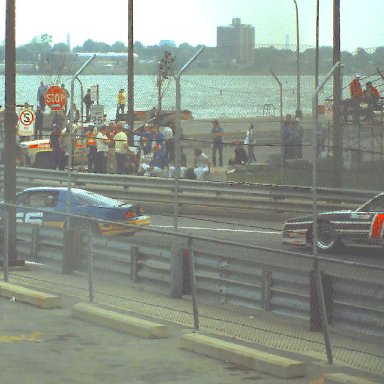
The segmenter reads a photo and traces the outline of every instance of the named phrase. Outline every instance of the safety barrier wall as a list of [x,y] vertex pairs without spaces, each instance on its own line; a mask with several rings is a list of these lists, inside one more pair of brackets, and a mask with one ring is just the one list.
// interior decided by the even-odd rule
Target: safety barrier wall
[[[229,182],[217,182],[186,180],[180,180],[178,186],[183,193],[179,195],[179,204],[185,212],[189,207],[196,211],[201,205],[206,209],[219,209],[223,212],[235,209],[246,214],[252,213],[259,209],[289,212],[312,212],[312,191],[311,187],[261,184],[252,184]],[[141,205],[159,205],[163,207],[174,205],[175,182],[173,179],[115,175],[111,174],[92,174],[77,172],[71,174],[72,187],[86,188],[98,192],[107,192],[110,197],[126,199],[129,193],[130,201],[140,201]],[[328,210],[340,208],[346,209],[355,207],[375,195],[376,191],[360,191],[325,188],[319,188],[317,192],[317,202],[320,210]],[[35,169],[21,167],[17,169],[17,188],[21,190],[26,188],[45,185],[56,186],[67,186],[67,173],[62,171]],[[0,177],[3,177],[4,168],[0,165]]]
[[[206,240],[193,239],[194,263],[198,297],[202,300],[223,304],[231,304],[242,307],[250,313],[256,308],[307,320],[311,317],[312,286],[310,277],[312,265],[311,257],[302,258],[299,254],[290,254],[278,250],[274,252],[237,245],[233,247],[224,244],[211,248]],[[92,254],[96,271],[126,276],[127,280],[172,297],[179,297],[190,293],[190,273],[188,266],[189,250],[184,243],[174,243],[168,247],[148,246],[130,238],[106,239],[99,237],[92,237]],[[363,266],[356,265],[343,267],[342,261],[328,261],[325,259],[321,261],[321,269],[327,277],[326,298],[331,324],[369,334],[384,335],[384,285],[381,278],[383,271],[376,273]],[[20,257],[45,264],[50,268],[61,269],[63,258],[63,235],[62,230],[18,224],[18,252]],[[86,253],[89,252],[87,236],[83,236],[81,249],[82,267],[86,271]]]

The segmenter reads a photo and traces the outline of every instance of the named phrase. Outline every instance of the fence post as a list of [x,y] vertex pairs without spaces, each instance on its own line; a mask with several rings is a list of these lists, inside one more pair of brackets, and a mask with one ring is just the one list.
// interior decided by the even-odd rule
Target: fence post
[[261,303],[264,310],[269,311],[271,308],[271,296],[272,276],[272,272],[268,270],[263,270],[262,273],[262,295],[261,297],[262,303]]
[[170,277],[170,296],[173,298],[181,298],[183,293],[183,261],[182,248],[177,244],[173,244],[171,248],[171,254]]
[[138,252],[139,248],[136,246],[132,246],[131,249],[131,280],[134,282],[136,282],[138,278]]
[[82,236],[81,232],[77,232],[73,230],[63,229],[63,259],[62,270],[63,274],[69,274],[73,272],[77,268],[81,266],[81,249]]
[[189,261],[189,267],[191,280],[192,302],[193,306],[194,324],[194,328],[195,330],[199,330],[199,317],[198,315],[197,296],[196,280],[195,271],[194,257],[193,248],[193,240],[190,236],[188,239],[188,247],[189,253],[188,257]]
[[[313,269],[310,273],[310,331],[323,331],[320,308],[319,298],[317,292],[316,277],[315,275],[316,273]],[[323,273],[320,273],[323,290],[325,307],[326,312],[327,316],[327,322],[330,323],[331,321],[333,310],[334,293],[333,284],[333,280],[332,276],[327,275]]]

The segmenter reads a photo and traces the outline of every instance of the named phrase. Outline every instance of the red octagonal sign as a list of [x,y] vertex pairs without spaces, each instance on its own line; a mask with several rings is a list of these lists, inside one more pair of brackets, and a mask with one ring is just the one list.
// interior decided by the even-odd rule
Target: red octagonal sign
[[50,110],[57,111],[62,110],[66,103],[66,96],[65,92],[60,86],[54,85],[49,87],[44,96],[46,105],[47,105],[52,109]]

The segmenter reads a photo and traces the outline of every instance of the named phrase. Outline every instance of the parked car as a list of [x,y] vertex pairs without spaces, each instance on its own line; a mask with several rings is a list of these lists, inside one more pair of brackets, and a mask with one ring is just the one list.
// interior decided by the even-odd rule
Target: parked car
[[[132,234],[149,225],[150,221],[150,217],[143,214],[143,210],[137,206],[82,189],[76,188],[69,189],[65,187],[37,187],[27,189],[17,194],[16,201],[16,205],[23,206],[16,209],[16,221],[32,224],[44,225],[64,228],[66,224],[66,216],[62,214],[68,212],[66,207],[70,206],[70,213],[86,218],[72,218],[71,225],[76,229],[81,229],[86,228],[90,225],[93,232],[108,236],[127,234]],[[0,215],[2,219],[4,211],[4,206],[0,206]],[[87,217],[100,219],[100,221],[91,221],[86,219]],[[119,225],[119,223],[132,225],[133,227]],[[108,223],[101,221],[106,220],[115,223]],[[68,202],[70,192],[70,205]]]
[[[384,210],[384,193],[380,193],[355,210],[347,210],[318,213],[318,233],[317,246],[320,251],[331,253],[346,245],[382,246],[383,234]],[[303,216],[296,218],[290,219],[286,221],[283,227],[282,240],[284,244],[308,246],[312,245],[313,229],[313,216]]]

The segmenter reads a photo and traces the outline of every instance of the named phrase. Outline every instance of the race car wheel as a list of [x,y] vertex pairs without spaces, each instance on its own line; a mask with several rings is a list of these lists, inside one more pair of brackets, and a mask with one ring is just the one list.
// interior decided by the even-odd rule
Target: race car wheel
[[323,252],[330,253],[335,251],[339,248],[341,244],[339,239],[333,226],[328,222],[319,222],[317,227],[318,231],[318,235],[317,244],[318,249]]

